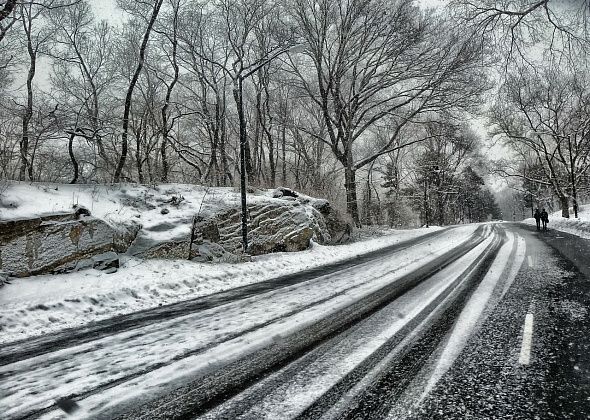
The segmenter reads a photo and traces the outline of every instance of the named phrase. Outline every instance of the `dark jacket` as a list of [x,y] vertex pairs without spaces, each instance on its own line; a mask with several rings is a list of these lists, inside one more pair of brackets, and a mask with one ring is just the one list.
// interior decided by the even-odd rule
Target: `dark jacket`
[[534,218],[538,221],[539,221],[541,217],[541,213],[537,208],[534,213]]
[[542,211],[541,214],[541,219],[547,223],[548,223],[549,219],[548,221],[548,213],[546,211]]

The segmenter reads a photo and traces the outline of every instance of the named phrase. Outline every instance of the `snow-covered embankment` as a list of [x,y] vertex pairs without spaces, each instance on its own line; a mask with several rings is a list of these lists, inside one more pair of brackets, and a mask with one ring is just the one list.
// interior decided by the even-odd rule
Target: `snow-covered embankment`
[[[560,210],[549,215],[549,221],[548,228],[572,234],[586,239],[590,239],[590,205],[579,206],[578,218],[575,218],[572,208],[570,211],[570,218],[563,218]],[[534,218],[530,218],[523,220],[523,223],[534,226],[536,222]]]

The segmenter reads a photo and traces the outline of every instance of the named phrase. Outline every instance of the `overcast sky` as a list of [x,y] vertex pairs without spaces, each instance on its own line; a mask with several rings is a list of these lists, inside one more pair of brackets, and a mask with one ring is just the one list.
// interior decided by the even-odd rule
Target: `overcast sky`
[[[121,18],[121,14],[117,11],[116,0],[92,0],[91,4],[96,13],[99,17],[111,20],[117,20]],[[444,4],[449,0],[415,0],[421,7],[439,7]]]
[[116,0],[92,0],[91,4],[97,16],[104,19],[111,20],[115,21],[121,19],[121,14],[119,10],[116,5]]

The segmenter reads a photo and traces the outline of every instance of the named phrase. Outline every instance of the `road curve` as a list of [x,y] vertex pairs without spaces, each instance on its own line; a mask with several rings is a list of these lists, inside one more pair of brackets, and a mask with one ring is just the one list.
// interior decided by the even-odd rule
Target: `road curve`
[[[85,418],[112,418],[123,413],[129,418],[136,416],[135,407],[167,407],[162,417],[173,417],[201,411],[218,404],[225,396],[243,389],[255,378],[298,359],[327,340],[350,328],[450,265],[491,236],[491,227],[453,229],[419,240],[399,245],[396,249],[365,256],[315,277],[301,278],[255,293],[252,289],[242,290],[242,296],[186,314],[165,315],[144,325],[116,330],[112,334],[105,328],[97,338],[88,336],[54,348],[28,354],[24,351],[17,360],[9,361],[0,368],[1,392],[0,410],[10,419],[35,417],[60,418],[64,415],[56,406],[55,401],[65,397],[75,400],[86,410]],[[166,402],[196,383],[199,387],[199,398],[193,398],[190,404],[174,404],[174,411]],[[201,362],[202,367],[188,375],[177,375],[182,362],[193,367]],[[132,395],[134,386],[155,382],[150,391]],[[173,367],[177,378],[166,383],[165,372]],[[221,358],[213,356],[221,350],[226,353]],[[202,331],[195,341],[195,330]],[[112,395],[126,397],[119,401]]]

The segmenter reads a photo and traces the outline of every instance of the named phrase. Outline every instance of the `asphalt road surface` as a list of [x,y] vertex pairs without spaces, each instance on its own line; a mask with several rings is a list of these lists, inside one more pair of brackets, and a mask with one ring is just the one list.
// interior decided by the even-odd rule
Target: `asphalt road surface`
[[519,224],[498,223],[471,228],[454,227],[374,253],[328,267],[207,297],[93,324],[84,329],[23,341],[0,349],[0,418],[187,419],[320,419],[537,419],[590,419],[590,241],[555,231],[541,232]]

